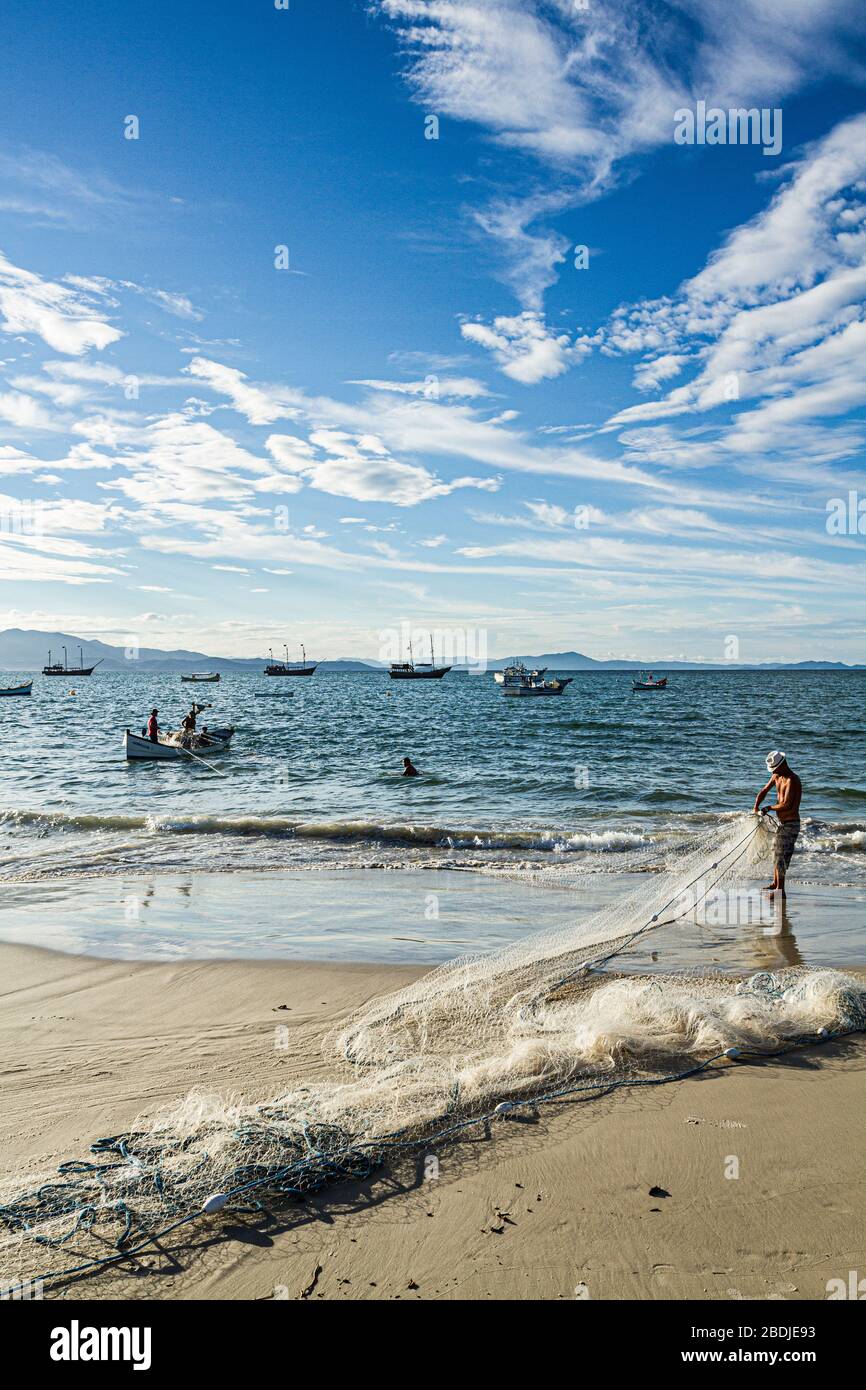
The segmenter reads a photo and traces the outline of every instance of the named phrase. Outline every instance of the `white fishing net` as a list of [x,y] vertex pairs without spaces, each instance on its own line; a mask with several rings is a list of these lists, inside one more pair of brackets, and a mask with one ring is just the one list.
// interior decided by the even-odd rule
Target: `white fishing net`
[[464,956],[433,971],[413,984],[365,1006],[324,1042],[332,1079],[293,1086],[267,1103],[239,1105],[198,1093],[125,1135],[99,1141],[89,1162],[70,1166],[49,1184],[0,1194],[0,1251],[21,1275],[93,1268],[93,1261],[117,1262],[208,1209],[263,1207],[371,1173],[406,1150],[454,1138],[475,1124],[556,1095],[673,1079],[708,1064],[731,1048],[764,1052],[864,1027],[866,990],[856,979],[833,970],[789,970],[749,977],[703,972],[624,974],[630,954],[656,931],[674,928],[770,869],[772,837],[763,822],[747,815],[682,846],[664,872],[645,877],[637,888],[582,922],[537,932],[493,953]]

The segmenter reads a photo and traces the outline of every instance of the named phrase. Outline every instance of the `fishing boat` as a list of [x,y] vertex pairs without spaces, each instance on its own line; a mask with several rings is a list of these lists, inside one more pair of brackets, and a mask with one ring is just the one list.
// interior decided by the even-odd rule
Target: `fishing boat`
[[548,668],[537,668],[528,673],[524,664],[516,662],[499,671],[493,671],[495,682],[501,685],[513,683],[528,674],[538,677],[543,677],[546,673]]
[[662,690],[667,689],[667,678],[654,679],[652,673],[642,672],[640,680],[635,680],[632,687],[633,693],[651,690]]
[[277,687],[276,688],[260,691],[253,692],[255,698],[274,698],[283,699],[292,698],[296,692],[292,689],[289,689]]
[[502,694],[507,696],[524,697],[561,695],[574,678],[562,678],[556,677],[546,680],[543,673],[539,671],[526,671],[525,667],[512,677],[501,684]]
[[172,760],[185,759],[189,761],[223,752],[229,748],[235,729],[230,727],[216,728],[189,736],[182,735],[178,732],[159,734],[156,741],[147,738],[144,729],[140,737],[127,729],[124,735],[124,750],[127,760]]
[[30,696],[32,692],[32,680],[13,686],[5,688],[0,688],[0,697],[15,696]]
[[284,643],[284,650],[286,654],[285,662],[275,662],[273,658],[273,651],[269,650],[271,662],[265,669],[264,674],[271,676],[312,676],[318,663],[307,663],[305,648],[301,645],[302,657],[301,662],[289,662],[288,657],[288,648]]
[[213,683],[218,682],[222,679],[220,673],[193,673],[186,675],[181,675],[181,681],[189,683]]
[[389,672],[391,679],[409,680],[426,679],[441,679],[453,668],[449,665],[436,667],[435,662],[432,635],[430,641],[430,650],[431,658],[430,663],[414,661],[411,640],[409,644],[410,661],[390,663]]
[[80,661],[78,667],[70,667],[68,663],[67,650],[65,646],[61,648],[65,657],[63,663],[52,661],[50,648],[48,654],[48,664],[42,668],[42,675],[47,676],[89,676],[104,659],[100,659],[90,667],[85,667],[83,663],[83,648],[79,648]]

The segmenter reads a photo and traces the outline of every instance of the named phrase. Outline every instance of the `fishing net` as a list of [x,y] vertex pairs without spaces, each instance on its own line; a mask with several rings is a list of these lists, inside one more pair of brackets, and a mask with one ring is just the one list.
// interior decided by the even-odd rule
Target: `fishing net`
[[630,974],[623,969],[652,933],[695,919],[711,900],[722,901],[769,867],[772,837],[762,821],[745,816],[682,845],[666,868],[582,923],[537,932],[493,953],[468,955],[442,966],[405,988],[368,1004],[324,1041],[333,1077],[297,1086],[262,1104],[232,1104],[198,1092],[129,1133],[98,1141],[89,1159],[67,1163],[48,1181],[0,1193],[0,1248],[5,1278],[66,1278],[127,1259],[191,1221],[216,1219],[216,1212],[265,1209],[304,1197],[330,1184],[366,1178],[401,1154],[455,1140],[472,1128],[557,1097],[675,1080],[715,1064],[725,1056],[767,1053],[861,1029],[866,1021],[866,990],[857,980],[833,970],[786,970],[739,978],[705,972]]

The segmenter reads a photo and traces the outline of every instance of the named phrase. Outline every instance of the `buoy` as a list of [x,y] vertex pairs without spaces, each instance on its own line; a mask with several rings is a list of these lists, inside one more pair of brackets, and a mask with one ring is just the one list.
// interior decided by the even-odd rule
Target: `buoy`
[[727,1048],[724,1054],[727,1058],[736,1059],[740,1057],[741,1053],[740,1049],[736,1047]]
[[825,1027],[821,1027],[818,1031],[818,1037],[826,1038],[830,1036],[829,1030]]
[[514,1103],[503,1101],[496,1106],[493,1113],[496,1115],[504,1115],[514,1108]]
[[205,1201],[202,1209],[205,1214],[212,1214],[221,1210],[229,1199],[229,1194],[221,1193],[216,1193],[208,1197]]

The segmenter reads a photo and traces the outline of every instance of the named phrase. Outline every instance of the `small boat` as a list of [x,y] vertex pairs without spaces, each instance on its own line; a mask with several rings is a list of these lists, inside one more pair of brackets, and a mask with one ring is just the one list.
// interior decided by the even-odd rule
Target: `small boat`
[[191,683],[213,683],[218,682],[222,679],[220,673],[193,673],[186,675],[181,675],[181,681]]
[[633,693],[650,690],[662,690],[667,689],[667,678],[654,679],[652,673],[641,672],[641,680],[634,681],[632,687]]
[[449,665],[436,667],[434,657],[432,634],[430,640],[431,663],[414,662],[411,640],[409,644],[410,661],[406,662],[400,662],[390,663],[389,672],[391,679],[411,680],[424,679],[441,679],[453,668]]
[[226,751],[229,747],[234,733],[234,727],[208,729],[207,733],[200,732],[185,738],[179,733],[160,734],[156,741],[149,739],[143,729],[141,737],[126,729],[124,736],[124,750],[127,760],[173,760],[184,759],[188,761]]
[[284,644],[284,650],[286,654],[285,662],[274,662],[272,649],[268,651],[272,662],[265,669],[264,674],[271,676],[312,676],[316,669],[318,663],[307,663],[305,649],[301,645],[302,657],[301,662],[289,662],[287,645]]
[[66,646],[62,648],[64,655],[64,663],[52,662],[50,648],[48,654],[48,664],[42,668],[42,675],[47,676],[89,676],[104,659],[99,660],[90,667],[83,666],[83,648],[79,648],[80,659],[78,667],[69,667]]
[[253,693],[256,698],[280,698],[278,699],[292,698],[296,692],[292,689],[289,689],[277,687],[277,688],[260,691],[254,691]]
[[554,677],[545,681],[543,672],[535,671],[529,672],[524,668],[514,668],[516,673],[501,684],[502,694],[507,696],[524,697],[561,695],[574,678]]
[[15,696],[30,696],[32,692],[32,680],[18,685],[5,688],[0,688],[0,697]]

